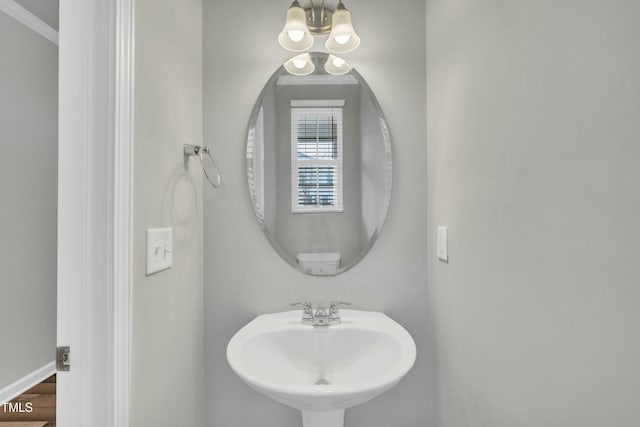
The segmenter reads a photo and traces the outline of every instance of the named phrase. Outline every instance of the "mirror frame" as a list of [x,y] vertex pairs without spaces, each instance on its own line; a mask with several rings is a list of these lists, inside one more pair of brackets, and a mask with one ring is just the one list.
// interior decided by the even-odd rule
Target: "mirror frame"
[[[282,64],[267,81],[253,107],[248,124],[245,145],[245,159],[247,186],[251,203],[258,225],[273,248],[282,259],[296,270],[307,275],[318,277],[333,277],[353,268],[368,254],[375,243],[383,227],[390,206],[393,178],[391,137],[387,120],[373,91],[363,77],[353,67],[348,74],[355,77],[362,90],[366,90],[378,117],[385,156],[385,194],[375,230],[370,237],[366,246],[360,251],[358,255],[342,266],[336,271],[329,274],[315,274],[303,270],[293,257],[284,251],[275,238],[267,228],[259,207],[253,170],[253,147],[255,143],[255,128],[260,109],[264,101],[266,89],[275,84],[279,77],[283,75],[290,75]],[[309,52],[316,65],[316,70],[323,70],[322,74],[327,75],[319,64],[324,64],[329,54],[322,52]]]

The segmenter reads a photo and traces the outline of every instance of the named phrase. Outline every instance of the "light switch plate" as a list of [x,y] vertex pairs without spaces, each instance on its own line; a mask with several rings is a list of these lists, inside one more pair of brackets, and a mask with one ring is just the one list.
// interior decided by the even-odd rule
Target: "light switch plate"
[[437,226],[437,257],[443,261],[448,262],[448,227],[444,226]]
[[153,229],[147,229],[146,236],[146,275],[148,275],[171,268],[173,259],[173,240],[172,236],[173,232],[172,228],[155,228]]

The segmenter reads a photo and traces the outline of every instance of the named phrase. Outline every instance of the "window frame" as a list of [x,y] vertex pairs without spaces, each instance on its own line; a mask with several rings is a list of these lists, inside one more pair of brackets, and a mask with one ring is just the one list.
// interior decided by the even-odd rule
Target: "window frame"
[[[343,167],[344,161],[343,138],[343,110],[345,103],[345,99],[335,99],[331,100],[291,100],[291,212],[295,214],[300,213],[344,213],[344,171]],[[329,160],[311,159],[298,159],[298,119],[302,114],[324,113],[332,109],[332,114],[337,120],[336,140],[337,148],[337,158]],[[336,202],[333,206],[312,205],[299,205],[299,168],[306,165],[318,167],[329,166],[334,167],[336,176],[334,188]]]

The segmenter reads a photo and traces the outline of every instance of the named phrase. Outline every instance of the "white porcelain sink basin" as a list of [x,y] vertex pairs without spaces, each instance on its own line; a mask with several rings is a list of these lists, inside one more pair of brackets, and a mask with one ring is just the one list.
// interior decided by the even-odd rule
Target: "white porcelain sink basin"
[[415,343],[409,333],[400,325],[382,313],[351,310],[341,310],[342,323],[324,328],[301,324],[301,311],[291,311],[258,316],[236,333],[227,346],[227,359],[234,372],[252,388],[280,402],[302,411],[304,427],[339,427],[344,425],[344,410],[373,398],[395,386],[414,365],[416,354]]

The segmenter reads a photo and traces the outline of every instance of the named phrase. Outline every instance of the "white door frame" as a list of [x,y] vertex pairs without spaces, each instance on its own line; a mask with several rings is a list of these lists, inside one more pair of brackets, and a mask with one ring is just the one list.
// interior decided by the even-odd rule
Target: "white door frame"
[[60,0],[59,93],[58,295],[57,344],[71,347],[71,371],[58,373],[57,424],[61,427],[128,427],[130,406],[131,300],[131,236],[133,73],[134,0]]

